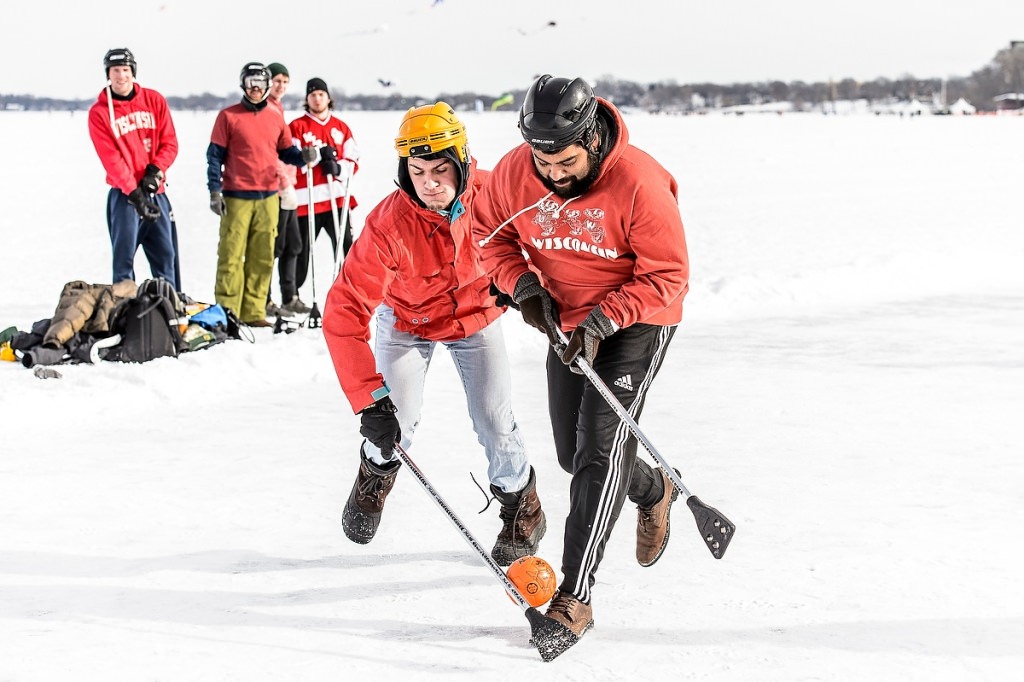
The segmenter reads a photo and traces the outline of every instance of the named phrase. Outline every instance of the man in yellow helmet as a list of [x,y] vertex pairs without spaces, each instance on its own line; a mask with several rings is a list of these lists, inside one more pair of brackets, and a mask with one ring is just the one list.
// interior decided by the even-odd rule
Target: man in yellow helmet
[[[401,465],[393,453],[396,442],[408,450],[420,418],[426,372],[438,342],[450,351],[465,388],[471,422],[487,458],[490,489],[500,503],[499,515],[503,523],[491,555],[503,567],[520,557],[535,554],[547,527],[536,489],[536,478],[511,409],[510,374],[500,318],[504,309],[496,305],[473,243],[470,205],[487,174],[469,154],[465,126],[447,103],[439,102],[411,109],[404,115],[395,144],[399,156],[397,188],[369,213],[327,297],[323,318],[323,331],[340,383],[354,411],[361,415],[362,442],[357,476],[343,514],[343,530],[352,541],[366,545],[376,535],[385,501]],[[369,322],[375,314],[377,319],[375,351],[369,347]]]

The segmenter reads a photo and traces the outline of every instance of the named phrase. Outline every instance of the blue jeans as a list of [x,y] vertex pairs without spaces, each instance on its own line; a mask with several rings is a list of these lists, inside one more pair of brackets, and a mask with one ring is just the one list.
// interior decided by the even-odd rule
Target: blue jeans
[[113,254],[112,284],[126,279],[135,280],[134,263],[137,250],[141,245],[149,263],[153,277],[162,277],[174,286],[176,291],[181,289],[177,269],[177,253],[171,204],[165,193],[155,194],[153,199],[161,211],[160,217],[154,222],[144,222],[134,207],[129,203],[127,195],[115,188],[111,188],[108,194],[107,207],[107,219]]
[[[530,469],[524,442],[511,410],[511,380],[504,338],[499,319],[467,338],[448,342],[437,342],[395,329],[393,309],[383,304],[377,308],[377,327],[375,353],[377,368],[391,389],[391,397],[398,410],[397,415],[402,431],[401,446],[408,451],[420,419],[426,375],[436,344],[443,343],[451,355],[463,384],[473,428],[488,460],[488,477],[491,484],[505,492],[518,492],[527,485]],[[386,463],[377,447],[364,441],[363,452],[372,461],[379,465]]]

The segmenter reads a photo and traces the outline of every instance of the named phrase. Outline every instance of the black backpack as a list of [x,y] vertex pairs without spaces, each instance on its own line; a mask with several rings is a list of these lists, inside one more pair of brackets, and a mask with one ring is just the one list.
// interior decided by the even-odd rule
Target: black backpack
[[187,324],[187,315],[183,303],[172,285],[162,278],[147,280],[139,286],[136,297],[122,301],[112,315],[111,332],[122,335],[121,343],[110,350],[104,359],[139,363],[162,357],[176,357],[188,346],[183,340],[179,325]]

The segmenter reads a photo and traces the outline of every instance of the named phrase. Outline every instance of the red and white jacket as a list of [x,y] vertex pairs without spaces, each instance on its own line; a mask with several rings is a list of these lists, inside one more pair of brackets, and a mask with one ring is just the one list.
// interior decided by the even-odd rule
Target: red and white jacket
[[[337,158],[345,173],[345,161],[350,162],[352,175],[358,170],[359,150],[349,126],[334,114],[330,114],[323,120],[308,112],[289,123],[294,145],[301,147],[314,146],[318,148],[328,145],[333,146],[337,153]],[[315,213],[322,213],[331,210],[330,205],[331,190],[323,171],[319,164],[313,167],[313,184],[312,193]],[[297,174],[295,186],[298,204],[297,211],[299,216],[306,216],[308,212],[309,193],[306,172],[301,168]],[[343,208],[345,184],[347,178],[335,178],[334,189],[337,207]],[[353,209],[358,205],[355,196],[349,196],[349,209]]]
[[[279,158],[277,164],[278,192],[280,200],[280,209],[285,210],[296,210],[297,206],[297,199],[294,187],[296,180],[296,167],[283,161]],[[273,108],[279,112],[284,119],[284,111],[282,103],[273,97],[267,97],[268,106]]]
[[436,342],[467,338],[497,319],[503,312],[489,292],[490,283],[473,242],[472,215],[467,211],[488,172],[477,169],[472,161],[466,190],[454,205],[450,219],[422,207],[400,188],[383,199],[367,216],[361,233],[342,263],[341,271],[326,298],[322,330],[340,383],[355,413],[375,402],[374,394],[384,386],[384,378],[378,373],[370,344],[370,323],[376,307],[383,301],[394,310],[396,328]]
[[[166,179],[168,169],[175,160],[178,152],[178,144],[168,105],[164,97],[154,90],[145,88],[134,83],[135,96],[128,100],[111,98],[109,88],[104,88],[89,111],[88,124],[91,139],[106,173],[106,183],[127,195],[137,188],[148,164],[153,164],[163,171]],[[157,192],[164,192],[163,182]]]
[[564,332],[574,329],[596,305],[619,328],[638,323],[673,325],[681,321],[683,299],[688,289],[689,263],[675,180],[654,158],[628,143],[628,134],[620,113],[608,102],[598,97],[603,119],[611,124],[615,142],[606,155],[598,178],[583,196],[565,200],[550,192],[542,183],[534,167],[531,148],[525,143],[508,152],[493,168],[486,187],[473,204],[475,237],[480,241],[483,262],[500,290],[512,293],[521,275],[533,269],[556,303]]

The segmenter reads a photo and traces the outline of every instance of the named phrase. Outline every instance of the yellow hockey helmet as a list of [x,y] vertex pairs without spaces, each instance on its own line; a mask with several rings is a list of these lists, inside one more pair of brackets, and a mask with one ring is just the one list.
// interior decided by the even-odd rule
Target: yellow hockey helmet
[[469,158],[468,143],[465,126],[455,113],[452,107],[442,100],[434,104],[410,108],[402,119],[398,135],[395,139],[395,147],[401,157],[418,157],[437,153],[448,148],[454,148],[460,162],[468,164]]

